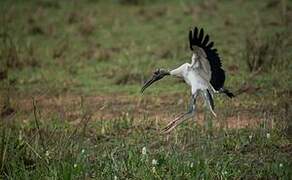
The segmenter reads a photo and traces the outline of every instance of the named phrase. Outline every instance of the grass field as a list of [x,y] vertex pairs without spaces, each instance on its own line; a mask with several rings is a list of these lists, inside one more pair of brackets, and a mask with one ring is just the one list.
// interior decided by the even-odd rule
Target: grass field
[[[252,179],[292,179],[292,12],[292,2],[288,0],[232,1],[220,0],[175,1],[149,0],[76,1],[38,0],[23,1],[17,0],[1,0],[0,5],[0,106],[1,110],[0,143],[0,179]],[[210,36],[219,52],[227,77],[225,85],[237,95],[231,100],[223,95],[215,95],[215,111],[218,117],[214,118],[204,106],[202,99],[199,99],[197,112],[194,118],[184,123],[167,135],[160,134],[160,130],[179,113],[185,112],[189,103],[190,93],[189,87],[178,79],[166,78],[154,85],[141,96],[140,89],[143,83],[156,68],[174,68],[190,60],[191,53],[188,46],[188,30],[193,26],[203,27]]]

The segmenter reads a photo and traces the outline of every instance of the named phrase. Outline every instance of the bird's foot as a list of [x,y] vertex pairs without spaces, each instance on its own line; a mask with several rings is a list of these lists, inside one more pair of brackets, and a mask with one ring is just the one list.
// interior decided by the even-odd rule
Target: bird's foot
[[162,129],[161,133],[165,134],[170,133],[178,124],[178,120],[180,119],[175,118],[177,119],[175,119],[169,123],[166,127]]
[[216,113],[211,109],[211,111],[215,118],[216,117],[217,117]]
[[184,114],[183,114],[179,116],[173,120],[169,123],[168,123],[166,127],[162,129],[161,133],[164,134],[170,133],[174,128],[183,122],[191,117],[191,116],[187,118],[184,119],[183,117],[186,117],[184,116],[190,113],[186,113]]

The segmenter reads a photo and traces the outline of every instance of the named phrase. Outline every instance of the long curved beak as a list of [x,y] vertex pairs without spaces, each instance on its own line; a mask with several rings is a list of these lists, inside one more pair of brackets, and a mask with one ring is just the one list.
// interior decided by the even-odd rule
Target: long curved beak
[[160,79],[154,76],[152,78],[146,81],[141,89],[141,93],[143,93],[145,89],[155,82],[156,81]]

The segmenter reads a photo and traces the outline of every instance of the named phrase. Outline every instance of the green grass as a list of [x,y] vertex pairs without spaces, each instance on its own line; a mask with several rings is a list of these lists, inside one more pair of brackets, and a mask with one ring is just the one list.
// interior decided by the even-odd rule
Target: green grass
[[[274,16],[266,16],[268,12],[279,16],[280,8],[273,8],[269,9],[264,7],[266,3],[253,2],[240,4],[239,2],[227,3],[210,3],[204,6],[198,3],[182,2],[180,3],[170,3],[166,5],[158,3],[142,6],[127,6],[114,3],[76,3],[56,2],[57,7],[30,2],[25,3],[21,2],[7,5],[9,8],[4,10],[7,21],[7,31],[13,38],[19,49],[19,56],[24,59],[26,54],[22,52],[27,44],[31,44],[35,52],[34,56],[41,67],[36,68],[32,74],[31,67],[24,67],[22,71],[11,72],[11,76],[23,83],[16,83],[17,87],[22,88],[24,93],[31,92],[31,85],[39,85],[46,81],[45,86],[49,87],[58,85],[60,91],[66,86],[72,90],[89,93],[98,91],[105,92],[113,87],[121,76],[125,76],[129,73],[138,74],[139,78],[132,81],[138,91],[142,81],[157,67],[173,68],[185,62],[189,57],[190,53],[187,47],[187,30],[193,25],[205,27],[215,42],[223,60],[224,68],[234,64],[240,67],[246,66],[243,58],[246,35],[251,31],[260,31],[261,35],[277,31],[284,31],[282,26],[262,25],[262,23],[274,23]],[[239,83],[244,79],[244,74],[228,76],[227,85]],[[288,88],[292,85],[287,83],[289,76],[283,76],[279,73],[274,77],[281,77],[280,86]],[[119,86],[114,92],[127,92],[130,86]],[[198,8],[191,14],[185,14],[189,7]],[[229,8],[241,5],[240,10],[236,8]],[[207,13],[201,13],[205,6]],[[40,29],[38,33],[31,29]],[[171,92],[177,89],[169,88]],[[247,71],[243,67],[240,71]],[[72,83],[73,87],[66,85]],[[164,85],[171,87],[170,83]],[[284,51],[286,56],[289,51]],[[258,11],[261,7],[264,11]],[[291,67],[289,62],[287,65]]]
[[[49,119],[46,124],[42,124],[39,131],[35,126],[23,127],[15,127],[8,130],[4,128],[2,134],[5,152],[4,161],[10,163],[5,163],[2,167],[3,176],[12,179],[72,179],[94,178],[99,179],[114,179],[114,175],[121,179],[173,179],[180,178],[187,179],[242,178],[246,179],[265,178],[272,179],[276,178],[287,179],[291,176],[291,144],[278,131],[261,128],[255,130],[251,129],[239,130],[216,130],[208,128],[201,128],[191,123],[182,126],[169,137],[158,134],[158,127],[152,120],[144,123],[136,122],[129,115],[110,121],[92,121],[86,126],[82,125],[78,128]],[[146,154],[142,153],[142,148],[146,148]],[[153,160],[158,162],[153,164]]]
[[[291,1],[200,1],[156,1],[152,0],[74,1],[29,1],[0,1],[0,86],[1,99],[0,177],[4,179],[92,179],[144,179],[292,179],[291,111],[292,67],[291,62],[291,31],[292,5]],[[173,118],[174,113],[184,111],[187,106],[189,97],[189,87],[173,78],[166,78],[147,90],[143,96],[139,95],[141,86],[156,68],[165,68],[172,69],[190,60],[191,53],[188,47],[188,29],[195,26],[204,27],[218,50],[227,76],[226,86],[239,95],[232,101],[221,95],[215,97],[216,113],[220,116],[214,121],[207,112],[203,124],[193,120],[183,124],[168,136],[159,134],[161,128],[165,125],[164,116]],[[250,50],[247,46],[247,39],[251,39],[251,43],[256,51],[267,42],[268,48],[277,50],[265,53],[261,71],[253,75],[248,69],[246,55]],[[231,116],[237,124],[249,118],[260,120],[251,127],[228,128],[227,124]],[[198,114],[205,112],[199,103]],[[36,108],[32,106],[32,98],[36,99]],[[141,154],[144,146],[147,151],[146,155]],[[13,109],[14,113],[9,113],[9,108]],[[153,159],[159,164],[152,164]]]

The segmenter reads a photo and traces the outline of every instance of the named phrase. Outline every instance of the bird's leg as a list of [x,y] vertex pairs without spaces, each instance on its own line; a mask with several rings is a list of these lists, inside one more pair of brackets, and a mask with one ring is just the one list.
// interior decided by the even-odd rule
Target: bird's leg
[[[188,111],[179,116],[169,123],[166,127],[162,129],[162,133],[168,133],[173,130],[176,126],[188,119],[192,117],[193,114],[195,109],[196,95],[197,94],[193,94],[191,98],[190,106]],[[190,115],[189,117],[185,118],[184,117],[188,115]]]
[[217,117],[216,113],[214,111],[214,102],[212,97],[208,89],[204,90],[203,91],[203,95],[206,103],[208,107],[214,116]]
[[209,84],[209,86],[214,93],[220,93],[220,91],[215,90],[213,86],[212,86],[210,82],[208,82]]
[[190,113],[185,113],[176,118],[172,121],[163,129],[162,128],[162,133],[169,133],[171,131],[178,125],[184,121],[192,117],[193,116],[190,116],[186,118],[184,118],[185,116],[189,114]]

